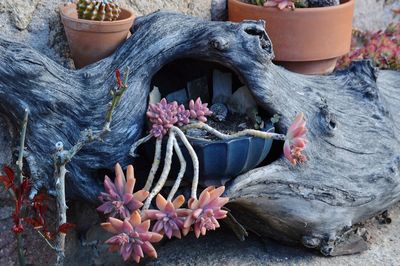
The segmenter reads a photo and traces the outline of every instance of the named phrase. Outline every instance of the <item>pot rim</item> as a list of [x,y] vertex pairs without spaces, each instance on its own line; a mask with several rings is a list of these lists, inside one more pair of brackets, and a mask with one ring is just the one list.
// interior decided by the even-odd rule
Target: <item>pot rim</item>
[[133,10],[125,8],[121,8],[121,10],[123,10],[129,13],[129,17],[124,19],[112,21],[98,21],[75,18],[74,18],[68,15],[66,11],[70,9],[70,8],[74,8],[76,11],[76,4],[74,3],[70,3],[66,4],[59,5],[59,9],[62,20],[66,20],[65,21],[78,23],[92,25],[101,25],[108,26],[112,25],[114,26],[126,24],[131,22],[135,17]]
[[335,11],[335,10],[348,8],[354,4],[354,0],[348,0],[345,2],[335,6],[322,7],[302,8],[297,8],[293,10],[281,10],[276,7],[265,7],[251,4],[243,2],[240,0],[228,0],[231,2],[236,2],[236,4],[246,8],[261,9],[265,10],[265,12],[291,12],[291,13],[300,15],[301,14],[308,14]]

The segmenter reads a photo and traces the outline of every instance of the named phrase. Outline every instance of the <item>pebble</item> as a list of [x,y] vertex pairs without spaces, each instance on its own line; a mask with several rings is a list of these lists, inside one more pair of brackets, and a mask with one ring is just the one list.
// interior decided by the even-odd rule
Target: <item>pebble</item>
[[224,104],[220,103],[216,103],[211,106],[210,109],[213,113],[212,118],[218,122],[225,121],[226,118],[228,114],[228,110],[226,106]]

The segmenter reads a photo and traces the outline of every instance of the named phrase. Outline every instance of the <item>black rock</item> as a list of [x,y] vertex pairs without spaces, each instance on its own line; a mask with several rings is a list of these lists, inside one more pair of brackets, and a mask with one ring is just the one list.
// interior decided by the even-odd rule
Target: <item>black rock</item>
[[226,118],[228,114],[228,109],[225,105],[220,103],[216,103],[211,106],[210,109],[213,113],[212,118],[217,121],[222,122],[220,121],[225,121]]

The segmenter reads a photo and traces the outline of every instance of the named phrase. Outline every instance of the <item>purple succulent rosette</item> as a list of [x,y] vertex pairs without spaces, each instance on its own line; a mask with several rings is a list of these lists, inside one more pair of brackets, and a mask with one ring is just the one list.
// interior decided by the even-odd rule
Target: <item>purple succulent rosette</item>
[[178,123],[177,121],[178,126],[182,126],[186,125],[190,123],[190,111],[188,110],[186,110],[184,105],[180,105],[177,110],[177,115]]
[[106,244],[110,245],[110,251],[118,251],[125,261],[132,257],[135,262],[139,263],[141,258],[144,258],[145,253],[150,257],[157,258],[157,252],[151,243],[159,242],[164,237],[160,234],[149,231],[150,225],[150,220],[142,221],[141,217],[138,211],[135,211],[131,216],[123,221],[115,218],[110,217],[108,223],[101,223],[102,227],[115,235],[106,241]]
[[222,186],[217,188],[209,187],[202,191],[200,195],[198,200],[191,198],[189,201],[188,205],[191,211],[190,215],[186,219],[184,225],[183,234],[185,235],[189,232],[192,225],[193,225],[195,234],[197,238],[201,235],[205,235],[207,231],[214,230],[220,226],[217,220],[225,218],[227,214],[227,211],[221,209],[230,199],[226,197],[220,197],[223,193],[226,187]]
[[126,180],[121,167],[118,163],[115,166],[116,178],[115,176],[114,184],[109,177],[105,175],[104,185],[106,192],[101,192],[99,199],[104,203],[96,209],[101,213],[108,214],[112,217],[118,217],[125,218],[130,217],[131,213],[137,210],[143,206],[143,202],[147,197],[149,193],[147,191],[141,190],[134,193],[133,192],[136,180],[134,177],[134,169],[130,164],[127,169],[127,176]]
[[168,201],[159,193],[156,199],[156,204],[159,210],[145,210],[145,219],[150,219],[156,221],[153,227],[153,232],[159,233],[165,235],[170,239],[174,236],[180,239],[181,237],[181,231],[183,228],[185,217],[189,215],[190,211],[191,210],[179,208],[185,203],[185,198],[181,195],[176,198],[173,202]]
[[203,104],[200,98],[195,101],[191,100],[189,103],[189,110],[186,109],[184,105],[180,105],[175,101],[170,103],[164,98],[158,103],[154,103],[150,104],[147,112],[147,116],[152,124],[150,131],[150,134],[159,139],[165,136],[168,132],[170,128],[175,125],[179,126],[183,126],[189,124],[191,119],[196,119],[202,122],[206,122],[207,120],[206,116],[209,116],[213,113],[209,110],[207,102]]
[[200,98],[197,98],[196,101],[190,100],[189,104],[190,114],[190,115],[192,119],[196,119],[199,121],[204,123],[208,121],[207,120],[206,116],[208,116],[212,115],[212,113],[209,109],[208,107],[208,103],[205,103],[203,104]]
[[149,104],[149,109],[148,107],[147,115],[150,121],[153,125],[151,131],[152,135],[157,138],[162,138],[174,124],[178,122],[177,114],[178,112],[178,106],[177,102],[168,103],[164,97],[159,103]]

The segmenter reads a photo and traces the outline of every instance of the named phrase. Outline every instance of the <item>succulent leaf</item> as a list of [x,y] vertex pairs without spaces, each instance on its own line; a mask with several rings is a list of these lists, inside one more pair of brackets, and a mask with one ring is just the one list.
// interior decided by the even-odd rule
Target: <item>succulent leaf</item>
[[125,261],[132,257],[138,264],[141,258],[144,258],[145,254],[151,257],[157,258],[157,253],[152,244],[151,243],[159,242],[162,238],[162,235],[149,231],[150,224],[150,220],[145,220],[144,223],[138,211],[134,211],[131,216],[121,220],[110,217],[109,222],[101,224],[104,229],[114,234],[114,236],[108,239],[105,243],[110,245],[110,251],[118,251]]
[[126,180],[121,167],[118,163],[115,166],[116,178],[115,176],[114,184],[109,177],[105,175],[104,186],[106,192],[102,192],[99,199],[104,203],[96,209],[99,211],[108,214],[113,217],[118,217],[125,218],[130,217],[130,214],[143,206],[143,202],[147,197],[149,193],[147,191],[141,190],[134,193],[133,192],[136,179],[134,177],[134,169],[130,164],[127,168],[127,173]]

